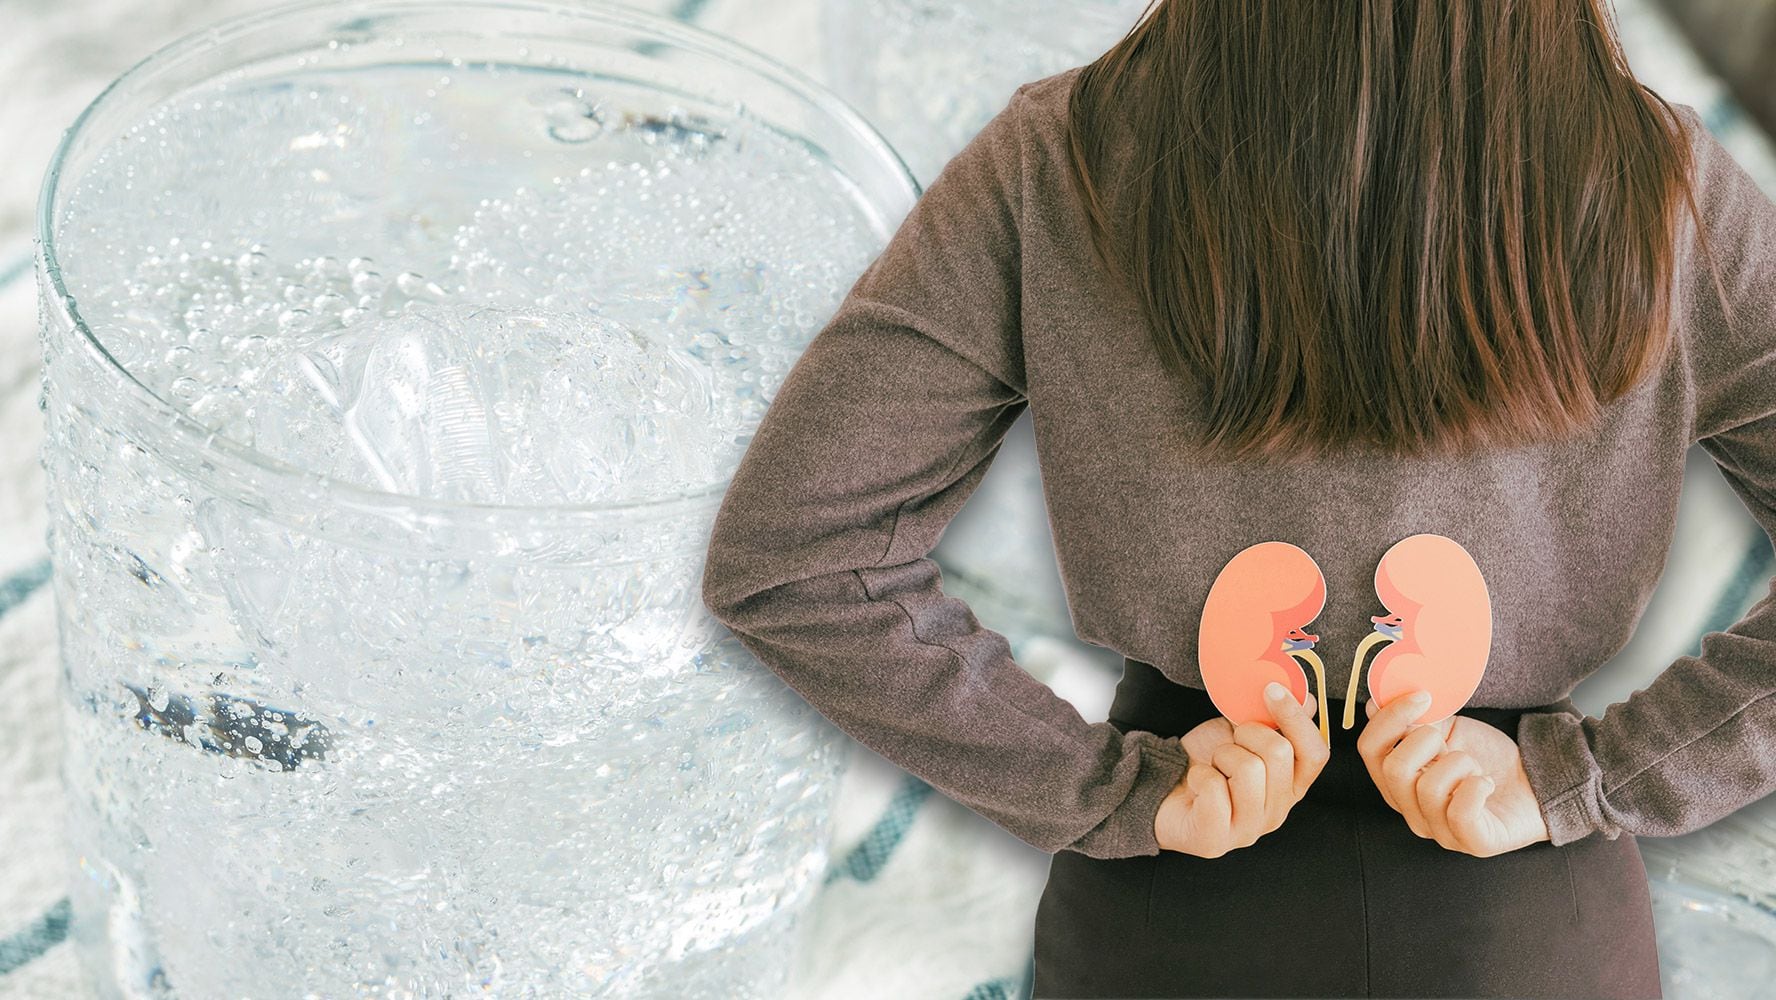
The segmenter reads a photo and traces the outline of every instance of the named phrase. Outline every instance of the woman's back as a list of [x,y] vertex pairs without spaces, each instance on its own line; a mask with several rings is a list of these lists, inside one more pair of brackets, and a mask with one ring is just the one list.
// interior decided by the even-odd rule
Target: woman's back
[[1155,813],[1191,763],[1175,739],[1109,722],[1092,723],[1013,662],[1007,643],[943,590],[930,550],[978,484],[1010,425],[1029,407],[1060,570],[1078,635],[1155,668],[1174,684],[1201,688],[1194,642],[1209,586],[1234,554],[1260,541],[1283,540],[1307,550],[1325,574],[1327,601],[1313,624],[1333,694],[1346,690],[1352,652],[1373,628],[1376,562],[1400,538],[1428,531],[1455,539],[1474,557],[1492,598],[1493,639],[1485,675],[1469,702],[1476,709],[1528,709],[1510,723],[1554,848],[1595,835],[1676,835],[1696,829],[1776,789],[1776,601],[1766,602],[1600,719],[1581,717],[1566,695],[1627,642],[1666,562],[1689,445],[1701,442],[1765,529],[1776,534],[1776,207],[1682,104],[1696,159],[1696,196],[1734,320],[1728,323],[1692,225],[1680,229],[1672,350],[1652,375],[1606,406],[1597,425],[1567,440],[1406,458],[1365,447],[1339,448],[1317,458],[1226,460],[1203,448],[1192,392],[1163,367],[1135,302],[1094,257],[1084,205],[1066,176],[1065,113],[1076,68],[1026,84],[938,177],[785,380],[732,483],[713,530],[703,599],[744,645],[850,735],[1035,847],[1107,860],[1156,855]]
[[[1557,701],[1626,644],[1665,564],[1689,445],[1776,407],[1776,209],[1685,105],[1676,105],[1698,135],[1699,199],[1724,276],[1734,276],[1744,329],[1731,337],[1690,229],[1681,245],[1674,347],[1657,373],[1608,407],[1596,429],[1567,440],[1450,455],[1401,457],[1354,446],[1317,458],[1227,461],[1200,447],[1201,420],[1185,388],[1164,371],[1134,305],[1109,281],[1084,244],[1085,216],[1065,185],[1065,96],[1076,68],[1031,83],[1023,92],[1021,275],[1016,374],[1029,401],[1060,567],[1079,636],[1155,665],[1180,682],[1201,687],[1195,648],[1196,615],[1217,572],[1237,550],[1260,539],[1285,539],[1311,552],[1327,575],[1328,603],[1315,625],[1324,646],[1350,651],[1372,627],[1375,563],[1391,544],[1415,530],[1435,530],[1460,540],[1486,574],[1496,623],[1490,665],[1472,703],[1509,708]],[[1718,455],[1730,446],[1753,492],[1776,499],[1776,437],[1748,430],[1703,444]],[[903,308],[936,311],[955,304],[946,293]]]
[[[773,608],[762,589],[824,572],[857,570],[886,591],[935,572],[919,563],[977,484],[1006,429],[1029,405],[1062,578],[1079,637],[1156,666],[1177,682],[1201,686],[1194,649],[1198,616],[1215,574],[1235,552],[1259,540],[1283,539],[1310,551],[1327,576],[1328,602],[1315,624],[1323,648],[1350,651],[1372,627],[1375,563],[1395,540],[1423,530],[1452,536],[1474,555],[1493,597],[1494,647],[1473,705],[1517,708],[1560,700],[1627,642],[1665,564],[1689,445],[1700,440],[1767,530],[1776,531],[1776,415],[1776,374],[1776,208],[1687,106],[1677,105],[1696,136],[1697,197],[1738,323],[1729,330],[1691,226],[1681,245],[1674,347],[1659,372],[1610,405],[1595,431],[1563,441],[1450,456],[1402,458],[1354,447],[1316,459],[1226,462],[1199,450],[1187,391],[1164,372],[1134,306],[1092,258],[1082,206],[1063,176],[1065,94],[1078,67],[1027,84],[939,177],[788,378],[724,502],[704,582],[721,619],[744,639]],[[1586,746],[1611,776],[1608,817],[1589,792],[1573,797],[1555,839],[1621,820],[1653,836],[1690,831],[1744,803],[1701,794],[1679,777],[1682,754],[1645,774],[1661,744],[1691,754],[1724,754],[1740,712],[1776,686],[1776,604],[1706,646],[1711,684],[1696,684],[1697,668],[1675,671],[1611,712],[1586,742],[1572,721],[1541,720],[1526,735],[1531,775],[1564,795],[1592,776]],[[1011,666],[998,641],[984,639],[961,602],[936,597],[934,580],[910,609],[918,632],[852,633],[873,662],[910,670],[903,648],[956,638],[960,654]],[[1082,733],[1075,709],[1017,670],[1028,713]],[[768,665],[791,669],[790,654],[844,658],[838,647],[793,652],[759,635],[757,652]],[[1342,692],[1350,670],[1333,656],[1327,684]],[[869,714],[878,693],[863,690],[852,709]],[[1084,814],[1053,818],[1057,829],[1080,828]],[[939,727],[945,706],[921,705]],[[1776,751],[1769,752],[1769,785],[1776,790]],[[923,354],[889,353],[903,339]],[[932,669],[954,669],[946,650]]]

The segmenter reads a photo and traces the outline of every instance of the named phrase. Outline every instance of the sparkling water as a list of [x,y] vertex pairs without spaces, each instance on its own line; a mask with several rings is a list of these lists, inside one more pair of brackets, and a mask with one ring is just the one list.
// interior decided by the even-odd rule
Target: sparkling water
[[665,499],[726,480],[777,383],[884,241],[884,226],[830,162],[736,107],[721,119],[675,107],[631,80],[446,62],[291,74],[180,94],[104,149],[67,193],[55,230],[65,287],[105,350],[149,390],[199,420],[217,440],[360,487],[462,506],[452,533],[417,500],[409,517],[355,514],[317,492],[314,506],[246,502],[223,488],[228,470],[155,422],[124,419],[141,394],[47,309],[44,332],[48,475],[63,660],[76,942],[88,972],[109,997],[782,996],[797,937],[796,911],[817,883],[844,742],[830,725],[705,616],[698,593],[703,541],[718,498],[636,534],[612,527],[451,549],[439,539],[473,539],[483,505],[543,506]]

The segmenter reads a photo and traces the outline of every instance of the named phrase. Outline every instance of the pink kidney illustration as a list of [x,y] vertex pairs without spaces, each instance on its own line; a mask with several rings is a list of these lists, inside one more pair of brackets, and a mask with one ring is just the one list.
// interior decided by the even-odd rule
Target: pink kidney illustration
[[1379,707],[1418,690],[1430,691],[1434,699],[1417,724],[1434,724],[1454,714],[1467,702],[1479,684],[1489,657],[1492,628],[1491,602],[1488,588],[1474,559],[1457,541],[1437,534],[1421,533],[1402,539],[1389,548],[1376,568],[1375,590],[1390,614],[1371,617],[1375,629],[1357,646],[1342,723],[1346,730],[1354,725],[1357,683],[1366,653],[1375,645],[1387,643],[1368,668],[1368,689]]
[[1249,721],[1277,727],[1263,702],[1262,691],[1271,680],[1281,683],[1303,705],[1309,688],[1301,661],[1314,666],[1318,687],[1318,715],[1322,737],[1329,740],[1323,664],[1312,648],[1319,637],[1302,631],[1324,609],[1326,582],[1316,562],[1302,549],[1286,542],[1268,541],[1247,547],[1228,560],[1211,587],[1199,623],[1198,652],[1200,668],[1208,694],[1220,713],[1236,724]]

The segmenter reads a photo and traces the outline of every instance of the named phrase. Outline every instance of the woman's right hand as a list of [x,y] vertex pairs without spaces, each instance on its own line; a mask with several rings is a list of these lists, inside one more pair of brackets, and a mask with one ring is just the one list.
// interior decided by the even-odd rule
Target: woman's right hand
[[1185,777],[1162,802],[1154,820],[1159,848],[1211,859],[1254,842],[1277,827],[1323,769],[1330,751],[1313,720],[1315,698],[1310,692],[1305,706],[1297,703],[1279,683],[1267,686],[1265,703],[1281,731],[1253,721],[1236,726],[1222,716],[1201,723],[1181,739],[1190,762]]

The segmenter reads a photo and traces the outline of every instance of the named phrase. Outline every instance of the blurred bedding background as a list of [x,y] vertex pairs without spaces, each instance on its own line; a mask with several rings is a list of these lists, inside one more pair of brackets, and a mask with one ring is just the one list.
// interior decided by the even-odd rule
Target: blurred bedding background
[[1767,131],[1776,131],[1776,45],[1776,3],[1769,0],[1662,0],[1661,4],[1679,29],[1692,41],[1705,61],[1723,78],[1750,115]]
[[[0,998],[86,997],[67,944],[55,701],[55,643],[44,538],[31,221],[42,172],[62,131],[109,80],[160,45],[225,16],[264,7],[244,0],[0,0],[0,376]],[[800,997],[985,1000],[1028,996],[1032,920],[1049,859],[855,743],[834,826],[833,865],[811,914],[795,974]],[[1131,23],[1143,4],[1109,0],[1063,5],[1020,0],[660,0],[630,4],[734,37],[833,87],[879,127],[924,185],[1022,82],[1089,60]],[[1106,716],[1121,656],[1075,639],[1051,551],[1028,414],[1009,435],[983,484],[936,550],[948,592],[968,601],[984,624],[1008,636],[1020,663],[1097,722]],[[1667,998],[1764,996],[1776,971],[1776,806],[1767,799],[1689,837],[1642,841],[1657,903]],[[1776,0],[1622,0],[1615,9],[1639,77],[1669,99],[1691,104],[1766,189],[1776,193],[1776,163],[1768,138],[1776,113]],[[1580,706],[1597,715],[1770,593],[1772,546],[1698,449],[1665,576],[1629,647],[1574,694]],[[267,984],[268,992],[296,993],[300,984]]]

